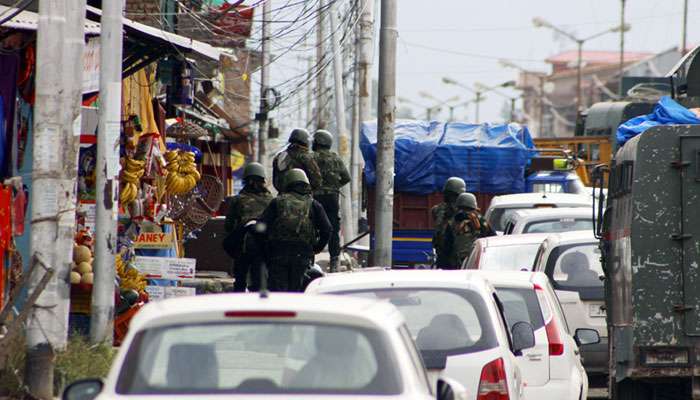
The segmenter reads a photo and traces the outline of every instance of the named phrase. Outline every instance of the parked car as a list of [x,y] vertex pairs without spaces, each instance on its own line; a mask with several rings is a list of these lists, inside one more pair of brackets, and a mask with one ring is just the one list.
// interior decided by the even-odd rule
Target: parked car
[[505,227],[505,218],[509,212],[522,209],[541,208],[572,207],[584,207],[590,210],[592,206],[592,196],[588,195],[584,195],[563,193],[521,193],[519,194],[505,195],[494,197],[488,209],[485,214],[485,218],[495,231],[502,233]]
[[601,338],[601,343],[581,346],[583,363],[589,375],[601,376],[607,374],[608,351],[607,347],[608,337],[604,299],[604,284],[602,279],[603,273],[600,261],[599,241],[593,235],[593,231],[578,231],[550,235],[540,246],[534,265],[534,271],[544,272],[552,283],[572,330],[587,328],[597,330]]
[[503,316],[497,303],[497,295],[492,287],[481,277],[471,271],[395,271],[362,272],[349,274],[336,274],[315,280],[307,289],[308,293],[335,294],[385,300],[393,304],[404,314],[410,335],[422,353],[432,384],[441,377],[453,378],[466,387],[471,399],[502,399],[521,400],[524,384],[521,371],[516,361],[516,355],[534,345],[534,332],[528,323],[515,324],[509,332],[505,326]]
[[[390,303],[358,299],[296,294],[271,294],[269,298],[255,294],[212,295],[166,300],[148,305],[132,319],[129,333],[118,353],[106,380],[85,380],[69,386],[63,395],[63,399],[115,399],[139,397],[190,399],[213,398],[257,399],[261,398],[294,399],[431,399],[435,397],[420,357],[407,331],[402,315]],[[451,398],[465,398],[465,388],[456,383],[444,380],[439,384],[443,394],[451,394]]]
[[583,230],[593,230],[593,215],[591,209],[587,209],[582,207],[564,207],[562,208],[548,208],[526,209],[510,212],[505,218],[504,235],[538,233],[554,233]]
[[464,262],[462,268],[465,269],[472,269],[502,271],[531,271],[534,263],[535,257],[540,246],[550,234],[515,234],[511,235],[495,236],[477,239],[471,254]]
[[517,359],[523,373],[526,399],[542,399],[573,400],[586,399],[588,392],[588,379],[580,358],[578,345],[596,343],[600,340],[597,331],[589,329],[579,329],[572,334],[568,329],[566,318],[547,276],[540,272],[508,272],[482,271],[481,273],[496,289],[504,310],[504,314],[509,327],[521,321],[529,323],[535,330],[535,346],[522,352]]

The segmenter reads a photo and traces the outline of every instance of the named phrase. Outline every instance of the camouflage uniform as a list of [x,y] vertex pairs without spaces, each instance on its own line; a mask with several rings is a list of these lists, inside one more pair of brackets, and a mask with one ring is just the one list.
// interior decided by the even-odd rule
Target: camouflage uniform
[[263,215],[262,219],[267,227],[267,246],[269,277],[269,287],[271,291],[302,291],[302,285],[304,274],[313,261],[314,253],[320,252],[327,243],[331,227],[322,206],[309,195],[301,194],[294,191],[281,194],[270,202]]
[[307,147],[292,143],[287,149],[277,154],[273,161],[273,185],[278,192],[282,192],[284,175],[288,171],[294,168],[302,169],[306,174],[313,190],[319,189],[322,184],[322,177],[319,168],[314,159],[313,154],[309,151]]
[[442,202],[431,209],[434,226],[434,232],[432,240],[436,255],[436,266],[440,268],[445,267],[449,265],[447,259],[448,255],[445,250],[444,241],[445,231],[450,221],[454,216],[456,212],[453,204],[449,204],[446,202]]
[[232,198],[229,204],[225,222],[225,229],[227,233],[236,232],[241,236],[241,249],[240,256],[234,260],[233,276],[235,277],[234,287],[234,291],[245,292],[247,281],[247,276],[250,271],[252,285],[248,288],[252,291],[257,291],[260,287],[260,265],[263,260],[261,253],[255,245],[253,238],[245,232],[245,225],[252,220],[259,219],[265,209],[273,198],[272,194],[266,189],[259,191],[250,190],[248,187],[244,187],[238,195]]
[[475,241],[479,238],[497,235],[491,227],[477,211],[472,211],[467,213],[459,213],[449,221],[444,231],[444,250],[446,255],[444,264],[439,268],[448,269],[460,269],[464,260],[469,257],[474,246]]
[[340,157],[335,153],[327,149],[314,149],[314,158],[322,174],[322,186],[318,189],[314,190],[314,197],[323,207],[332,226],[332,230],[328,245],[328,248],[331,259],[337,259],[340,253],[340,236],[339,193],[341,188],[350,182],[351,179],[348,171]]

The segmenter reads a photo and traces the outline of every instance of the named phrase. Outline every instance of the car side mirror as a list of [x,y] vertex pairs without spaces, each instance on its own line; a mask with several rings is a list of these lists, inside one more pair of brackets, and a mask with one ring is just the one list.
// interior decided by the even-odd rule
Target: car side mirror
[[438,380],[437,385],[437,393],[436,400],[466,400],[468,397],[466,388],[458,382],[452,379],[443,377]]
[[84,379],[72,383],[65,389],[62,396],[62,400],[93,400],[99,395],[103,388],[104,384],[101,379]]
[[513,353],[516,355],[521,355],[523,350],[534,347],[535,345],[535,340],[534,331],[532,327],[528,322],[521,321],[514,324],[511,329],[511,333],[513,345]]
[[596,344],[600,342],[600,335],[596,330],[592,329],[582,328],[578,328],[575,332],[574,338],[578,346]]

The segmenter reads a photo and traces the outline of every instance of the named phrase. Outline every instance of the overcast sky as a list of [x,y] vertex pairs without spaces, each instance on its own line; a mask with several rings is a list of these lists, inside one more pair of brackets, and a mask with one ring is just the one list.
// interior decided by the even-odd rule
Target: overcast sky
[[[459,94],[464,101],[472,97],[456,87],[443,84],[441,78],[447,76],[471,86],[475,81],[491,85],[517,78],[517,70],[501,68],[497,58],[509,58],[527,69],[544,70],[548,66],[540,61],[562,50],[575,49],[575,44],[564,38],[557,38],[551,31],[544,28],[535,28],[532,24],[533,17],[539,16],[579,36],[589,36],[619,24],[620,0],[489,0],[485,1],[463,0],[398,0],[398,26],[399,30],[397,94],[423,104],[435,103],[420,96],[419,92],[424,91],[444,100]],[[626,35],[626,50],[633,51],[656,52],[681,44],[682,0],[627,0],[626,20],[633,27]],[[482,120],[499,121],[504,99],[491,94],[482,106]],[[700,0],[690,0],[689,13],[689,45],[700,42],[700,25],[692,21],[700,16]],[[619,50],[619,34],[609,34],[584,44],[587,50]],[[424,110],[412,105],[417,115],[424,116]],[[465,108],[456,113],[458,118],[465,117]],[[467,111],[472,122],[474,111],[473,107]],[[440,117],[447,118],[447,110]]]

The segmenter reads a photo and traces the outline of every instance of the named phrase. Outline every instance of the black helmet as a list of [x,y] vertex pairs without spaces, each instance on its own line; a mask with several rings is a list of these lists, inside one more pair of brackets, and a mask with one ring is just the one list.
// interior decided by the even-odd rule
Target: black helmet
[[314,146],[318,146],[318,147],[327,149],[331,148],[333,142],[333,138],[331,133],[326,130],[317,130],[314,135]]
[[258,177],[266,180],[265,168],[259,163],[255,162],[250,162],[252,163],[247,164],[244,170],[243,175],[244,179],[251,177]]
[[450,193],[453,194],[458,195],[466,191],[466,185],[464,180],[458,177],[450,177],[445,183],[443,189],[443,193],[446,194]]
[[295,128],[291,133],[288,141],[291,143],[300,144],[308,147],[310,142],[310,137],[309,133],[306,129],[300,128]]
[[477,200],[475,196],[471,193],[466,192],[460,194],[457,198],[455,204],[456,208],[478,209]]
[[285,175],[284,182],[284,190],[286,191],[290,190],[291,186],[298,183],[304,183],[308,186],[310,184],[308,178],[306,174],[303,170],[298,168],[290,169]]

